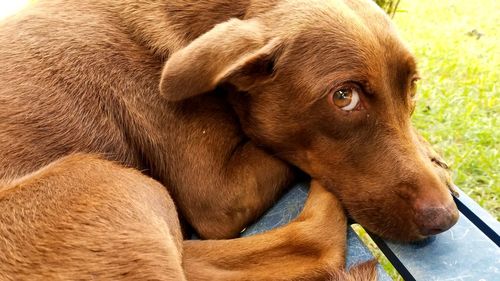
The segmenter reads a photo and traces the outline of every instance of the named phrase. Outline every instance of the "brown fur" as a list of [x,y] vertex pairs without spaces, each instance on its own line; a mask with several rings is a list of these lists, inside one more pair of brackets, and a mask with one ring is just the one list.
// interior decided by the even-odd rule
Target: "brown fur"
[[[319,185],[336,195],[349,214],[371,231],[392,239],[413,240],[426,236],[422,229],[441,231],[455,223],[457,212],[448,191],[450,184],[446,166],[410,126],[416,64],[384,13],[370,1],[354,0],[195,1],[41,0],[33,7],[4,21],[0,27],[0,84],[0,191],[2,260],[0,271],[8,278],[85,278],[193,279],[260,280],[324,280],[332,277],[342,263],[345,230],[342,212],[328,209],[328,205],[337,206],[336,199]],[[313,192],[310,201],[318,195],[330,198],[304,210],[304,215],[315,210],[305,223],[298,223],[254,237],[232,240],[181,243],[178,216],[206,239],[232,238],[271,205],[295,177],[294,165],[312,176],[321,192]],[[331,91],[353,83],[362,89],[363,109],[346,113],[326,101]],[[149,177],[92,156],[73,153],[90,153],[138,170]],[[368,276],[374,267],[367,265],[356,270]]]
[[0,194],[1,233],[0,248],[0,280],[86,280],[95,278],[101,280],[338,280],[367,280],[364,276],[373,276],[374,264],[368,264],[355,267],[350,274],[337,272],[343,267],[346,221],[340,202],[329,192],[316,183],[312,183],[310,197],[301,214],[291,223],[284,227],[251,237],[227,240],[183,241],[174,203],[167,191],[161,184],[136,171],[90,155],[75,154],[56,161],[31,174],[4,186]]

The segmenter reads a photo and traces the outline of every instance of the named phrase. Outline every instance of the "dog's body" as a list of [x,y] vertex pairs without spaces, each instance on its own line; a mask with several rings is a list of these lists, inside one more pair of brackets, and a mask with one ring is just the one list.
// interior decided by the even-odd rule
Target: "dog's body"
[[[423,146],[409,126],[410,103],[391,97],[378,103],[386,111],[374,110],[371,136],[386,132],[394,142],[387,142],[381,136],[374,145],[385,156],[397,155],[397,161],[413,161],[410,169],[396,169],[380,160],[380,171],[373,171],[359,158],[347,158],[346,135],[370,143],[363,135],[348,128],[354,121],[337,124],[340,134],[315,123],[326,108],[306,94],[296,95],[299,85],[304,93],[315,90],[320,81],[346,79],[351,71],[366,68],[367,76],[389,82],[370,85],[393,94],[392,87],[406,93],[415,70],[411,56],[393,33],[392,28],[382,12],[368,1],[234,1],[62,1],[42,1],[21,15],[11,18],[0,27],[0,58],[3,70],[0,74],[0,208],[0,278],[117,279],[124,278],[183,280],[325,280],[342,267],[345,236],[345,219],[338,200],[320,186],[334,191],[355,218],[381,233],[399,239],[416,239],[426,235],[419,228],[434,229],[419,217],[413,225],[405,220],[416,212],[400,208],[409,201],[440,227],[449,227],[456,220],[444,180],[438,177],[430,159],[435,157],[427,146]],[[184,219],[204,238],[231,238],[272,204],[295,176],[290,162],[314,177],[311,197],[301,216],[289,226],[254,237],[234,240],[183,242],[178,217]],[[384,203],[382,211],[398,206],[402,215],[381,231],[376,224],[386,217],[368,221],[365,213],[352,210],[374,199]],[[351,163],[367,176],[355,183],[370,187],[374,196],[364,200],[347,187],[355,175],[343,177],[331,176],[332,164],[344,173],[339,163]],[[378,177],[389,184],[402,187],[397,197],[381,196]],[[319,44],[309,46],[326,34],[338,43],[327,42],[335,52],[331,54]],[[324,58],[330,58],[335,71],[341,69],[344,74],[332,74],[314,64],[324,64]],[[333,138],[338,154],[324,161],[320,156],[326,156],[329,138]],[[371,108],[367,98],[349,117]],[[112,160],[141,171],[159,182],[108,161]],[[385,52],[393,54],[366,65],[357,58],[372,60]],[[377,158],[361,148],[359,152],[373,163]],[[373,269],[367,265],[364,277],[372,279]],[[315,26],[324,18],[333,27]],[[437,209],[449,213],[437,220]],[[293,72],[298,66],[308,72]],[[340,110],[335,118],[346,118]],[[407,230],[393,230],[408,224]]]
[[[3,60],[1,99],[8,109],[1,111],[0,139],[3,144],[0,175],[2,179],[16,178],[33,171],[65,155],[76,152],[97,153],[145,172],[169,187],[184,214],[190,220],[192,211],[198,222],[190,221],[204,237],[218,238],[234,236],[259,213],[252,208],[261,210],[267,207],[292,178],[291,170],[283,162],[264,154],[250,144],[246,144],[234,114],[223,98],[215,95],[203,97],[191,103],[168,103],[160,97],[158,85],[164,60],[169,53],[153,54],[150,48],[139,45],[127,31],[133,27],[123,24],[109,6],[109,1],[97,1],[96,7],[86,3],[72,4],[67,1],[53,4],[49,1],[40,8],[39,15],[30,15],[2,28]],[[26,79],[19,69],[20,65],[29,67],[30,79]],[[221,194],[208,203],[206,194]],[[230,228],[218,230],[215,225],[217,221]],[[230,159],[236,149],[243,159]],[[26,26],[24,33],[15,30],[19,25]],[[187,10],[186,13],[201,14],[199,10]],[[258,195],[266,202],[255,204]],[[117,8],[132,6],[122,2]],[[225,15],[221,22],[232,16]],[[237,219],[225,216],[242,216]],[[207,202],[200,207],[197,202]],[[159,18],[157,29],[162,26]],[[193,171],[188,177],[185,171]],[[84,13],[85,9],[94,13]],[[205,29],[211,29],[207,23]]]

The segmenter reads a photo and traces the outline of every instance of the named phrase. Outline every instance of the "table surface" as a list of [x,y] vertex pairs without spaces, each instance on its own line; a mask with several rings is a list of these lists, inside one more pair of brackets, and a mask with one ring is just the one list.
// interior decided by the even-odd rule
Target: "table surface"
[[[498,245],[498,232],[500,224],[466,195],[461,192],[460,198],[456,200],[461,213],[466,213],[470,218],[470,213],[477,215],[485,225],[480,228],[467,217],[462,214],[454,227],[447,231],[421,242],[410,244],[401,244],[383,240],[372,235],[373,239],[404,278],[405,280],[438,281],[466,281],[470,280],[485,281],[500,281],[500,249]],[[253,225],[249,227],[243,232],[241,236],[247,236],[278,227],[291,221],[301,211],[308,194],[308,183],[298,183]],[[355,232],[349,226],[348,233],[348,241],[346,267],[372,259],[373,255],[361,241]],[[392,280],[378,265],[379,281]],[[472,216],[472,220],[476,221],[479,219]]]

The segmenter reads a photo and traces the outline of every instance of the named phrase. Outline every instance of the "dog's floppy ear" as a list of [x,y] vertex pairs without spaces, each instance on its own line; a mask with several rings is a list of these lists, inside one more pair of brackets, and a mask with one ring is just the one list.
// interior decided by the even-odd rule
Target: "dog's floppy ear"
[[218,25],[192,42],[184,48],[174,53],[167,61],[162,72],[160,84],[160,94],[170,101],[178,101],[213,90],[221,83],[226,82],[233,84],[239,89],[244,91],[249,89],[257,81],[269,78],[273,74],[274,60],[279,46],[278,39],[269,40],[264,34],[264,29],[257,21],[233,19]]

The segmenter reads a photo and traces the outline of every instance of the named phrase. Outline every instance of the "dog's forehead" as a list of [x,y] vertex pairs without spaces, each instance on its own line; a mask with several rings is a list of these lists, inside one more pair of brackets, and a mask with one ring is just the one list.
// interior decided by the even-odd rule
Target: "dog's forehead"
[[[400,88],[404,88],[408,78],[416,73],[416,64],[412,55],[399,37],[395,28],[388,18],[372,1],[347,0],[345,1],[323,1],[331,5],[317,5],[309,6],[306,13],[297,12],[296,17],[308,17],[297,20],[300,22],[293,31],[284,62],[301,76],[296,78],[304,85],[308,84],[312,87],[327,87],[336,80],[366,81],[376,84],[383,80],[390,81],[393,86]],[[384,87],[384,85],[372,85],[376,88],[377,86]],[[312,92],[319,92],[315,88]]]
[[[388,29],[394,29],[390,19],[381,8],[376,5],[373,0],[286,0],[277,2],[273,9],[267,11],[262,19],[264,20],[277,36],[285,38],[296,35],[296,33],[301,31],[310,27],[326,27],[342,29],[346,29],[352,31],[373,33],[375,31],[382,32]],[[269,10],[269,5],[265,7]]]

